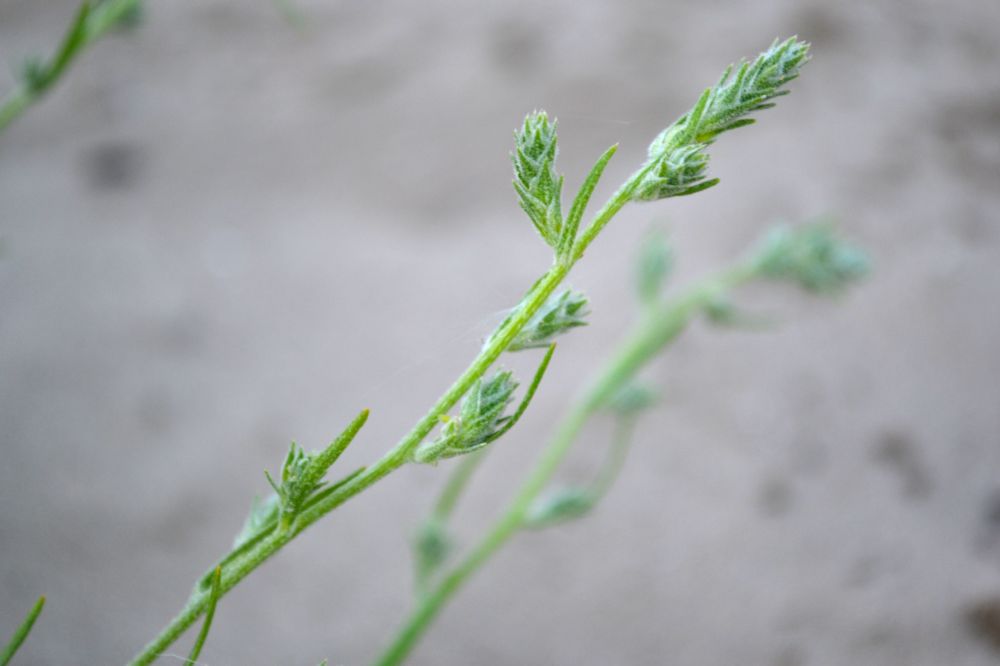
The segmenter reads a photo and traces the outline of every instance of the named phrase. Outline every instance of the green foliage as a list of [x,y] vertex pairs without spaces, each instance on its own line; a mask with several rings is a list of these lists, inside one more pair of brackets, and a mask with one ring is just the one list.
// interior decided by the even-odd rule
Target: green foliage
[[807,290],[815,292],[836,292],[865,275],[869,269],[869,259],[863,250],[841,239],[831,225],[824,223],[814,223],[797,227],[779,226],[766,235],[757,252],[755,260],[756,267],[762,276],[772,279],[792,281]]
[[586,308],[588,300],[583,293],[567,289],[550,297],[529,320],[508,346],[507,351],[517,351],[548,346],[552,339],[574,328],[587,325],[585,318],[589,313]]
[[418,532],[414,540],[415,571],[418,588],[422,588],[432,573],[440,568],[445,562],[454,549],[454,544],[444,524],[439,520],[432,519],[425,522]]
[[584,213],[595,188],[602,175],[605,168],[617,150],[617,145],[613,145],[600,156],[585,179],[573,202],[563,230],[557,250],[557,259],[568,263],[573,261],[573,252],[578,228]]
[[66,33],[60,46],[54,57],[48,63],[37,57],[32,57],[27,60],[22,70],[22,79],[27,90],[32,94],[41,94],[58,78],[77,52],[84,44],[87,38],[88,28],[88,22],[91,12],[91,4],[85,1],[79,8],[75,17]]
[[635,193],[635,199],[646,201],[691,194],[718,184],[718,179],[705,180],[709,156],[703,151],[723,132],[755,122],[746,115],[775,105],[770,100],[788,93],[782,87],[798,76],[801,66],[807,62],[809,45],[794,38],[780,43],[776,40],[767,51],[761,54],[751,63],[742,61],[733,75],[733,66],[728,67],[716,85],[705,90],[693,108],[660,134],[649,146],[649,170]]
[[540,529],[571,520],[578,519],[589,513],[595,503],[596,499],[589,488],[567,487],[556,490],[534,502],[529,508],[524,519],[524,527],[530,529]]
[[703,311],[708,321],[716,326],[725,327],[758,328],[767,324],[766,319],[759,317],[755,317],[744,312],[731,301],[728,295],[719,295],[718,297],[707,302],[704,307]]
[[[529,114],[515,136],[514,185],[521,206],[555,255],[553,262],[488,338],[471,363],[404,436],[373,463],[329,485],[322,480],[368,417],[365,411],[327,449],[309,454],[293,443],[276,480],[268,476],[276,495],[255,505],[232,551],[200,580],[188,604],[133,660],[134,665],[148,664],[164,651],[224,594],[316,521],[409,462],[431,463],[463,455],[439,505],[418,536],[414,547],[420,597],[412,617],[378,663],[400,664],[440,608],[461,584],[515,533],[524,528],[544,526],[584,515],[608,491],[623,463],[636,414],[651,405],[653,393],[636,385],[636,377],[697,315],[723,316],[734,288],[760,276],[796,280],[813,288],[827,288],[848,276],[846,255],[814,241],[804,244],[800,238],[775,241],[753,260],[711,277],[674,299],[664,300],[661,292],[673,260],[665,247],[647,249],[639,269],[639,294],[645,305],[643,316],[569,413],[499,520],[465,558],[452,563],[448,557],[455,549],[445,521],[489,444],[508,432],[525,412],[552,358],[554,337],[585,323],[587,299],[580,293],[559,289],[573,267],[615,215],[628,203],[693,193],[717,183],[706,178],[708,157],[705,148],[722,132],[752,123],[747,114],[770,106],[806,60],[808,47],[794,38],[773,46],[751,63],[730,70],[700,97],[696,105],[650,144],[648,160],[614,192],[585,227],[580,225],[589,200],[616,148],[612,146],[596,161],[564,218],[561,201],[563,178],[556,170],[557,148],[556,123],[543,112]],[[617,435],[592,485],[545,494],[559,465],[593,413],[610,410],[618,423]],[[510,413],[517,384],[510,372],[494,369],[502,353],[544,346],[549,347],[518,407]]]
[[511,417],[503,415],[512,398],[517,385],[510,371],[499,371],[488,380],[477,380],[462,403],[459,415],[454,417],[446,416],[441,418],[443,426],[437,438],[418,447],[414,454],[414,461],[425,463],[472,452],[492,442]]
[[607,408],[621,417],[629,417],[634,416],[650,408],[657,403],[659,397],[658,393],[654,388],[636,381],[632,381],[619,388],[608,401]]
[[323,479],[329,469],[341,455],[367,421],[369,410],[363,410],[331,444],[322,451],[307,453],[293,441],[281,469],[280,483],[275,482],[269,473],[265,471],[266,478],[278,497],[281,510],[281,523],[284,528],[290,527],[291,522],[304,506],[305,502],[325,485]]
[[[543,110],[529,114],[515,134],[514,185],[520,205],[555,255],[555,261],[494,331],[468,367],[400,441],[373,463],[328,484],[325,477],[369,417],[366,409],[324,450],[309,452],[292,442],[277,480],[266,474],[275,494],[255,501],[231,551],[198,581],[187,605],[130,663],[150,664],[203,615],[205,619],[189,658],[198,659],[220,598],[314,522],[408,462],[432,463],[464,455],[433,514],[414,540],[420,601],[410,621],[379,663],[399,664],[437,612],[459,586],[518,530],[548,526],[583,516],[593,508],[613,484],[624,461],[636,416],[655,402],[656,392],[637,383],[635,377],[701,313],[720,324],[740,321],[730,293],[741,284],[759,278],[790,280],[814,292],[838,291],[867,271],[865,253],[839,240],[829,227],[782,228],[771,233],[751,260],[705,280],[675,299],[664,300],[663,287],[673,264],[672,252],[663,237],[651,239],[640,256],[637,287],[644,314],[567,416],[506,511],[467,558],[447,569],[455,545],[445,522],[489,444],[510,431],[529,406],[555,351],[551,339],[587,322],[587,297],[559,286],[606,225],[628,203],[692,194],[717,184],[718,179],[707,179],[708,147],[723,132],[754,123],[749,114],[770,107],[808,59],[808,45],[794,38],[775,43],[756,59],[727,69],[714,87],[706,89],[692,109],[651,141],[645,164],[622,184],[578,234],[588,203],[617,146],[604,151],[585,178],[564,219],[562,209],[563,176],[557,172],[558,142],[555,123]],[[84,1],[52,57],[26,59],[17,88],[0,105],[0,131],[56,83],[84,49],[111,29],[135,26],[142,17],[140,0]],[[600,410],[614,415],[618,427],[607,457],[591,484],[546,492],[559,465],[590,418]],[[548,346],[518,408],[508,413],[517,385],[510,371],[490,371],[503,353]],[[5,666],[29,632],[44,603],[43,596],[3,651],[0,666]],[[436,587],[427,588],[431,574],[438,574]],[[448,414],[461,401],[457,417]],[[427,440],[439,424],[438,437]]]
[[26,57],[20,70],[19,85],[0,104],[0,131],[2,131],[31,104],[47,92],[62,76],[75,59],[92,43],[113,29],[134,27],[141,21],[143,6],[141,0],[102,0],[98,2],[83,2],[78,9],[54,55],[47,59],[37,56]]
[[690,195],[705,190],[719,183],[719,179],[705,179],[709,156],[702,151],[709,144],[699,144],[683,145],[665,150],[661,155],[651,158],[653,165],[636,192],[636,199],[649,201],[676,196]]
[[561,196],[563,177],[555,172],[555,163],[558,151],[557,146],[556,121],[550,121],[545,111],[535,111],[526,117],[522,126],[515,134],[515,151],[511,154],[514,170],[514,187],[519,197],[519,203],[545,241],[554,248],[559,244],[563,223],[561,209]]
[[550,344],[531,381],[520,404],[510,416],[505,414],[506,408],[513,398],[513,392],[517,386],[508,370],[497,372],[489,381],[477,380],[463,400],[459,416],[455,417],[442,415],[439,419],[443,425],[440,434],[435,440],[423,443],[414,450],[413,461],[423,463],[435,463],[439,460],[477,451],[503,436],[517,423],[528,407],[548,367],[556,345]]

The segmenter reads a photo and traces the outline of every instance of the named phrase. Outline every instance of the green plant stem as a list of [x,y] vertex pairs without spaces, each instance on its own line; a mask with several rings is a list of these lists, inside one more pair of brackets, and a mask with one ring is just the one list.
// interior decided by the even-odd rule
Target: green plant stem
[[489,448],[485,448],[462,457],[449,476],[445,486],[432,512],[431,520],[444,523],[449,519],[457,503],[473,474],[482,462]]
[[[24,112],[26,108],[38,100],[57,82],[80,53],[93,42],[99,39],[131,12],[136,11],[140,4],[140,0],[104,0],[88,11],[85,17],[82,34],[75,40],[70,40],[68,34],[52,63],[51,63],[42,84],[33,86],[25,82],[19,83],[0,104],[0,132]],[[85,6],[89,7],[91,3],[84,3],[79,11],[87,11]]]
[[593,484],[592,491],[595,502],[605,496],[616,480],[627,458],[637,419],[637,415],[620,416],[616,424],[613,438],[606,462],[601,468],[598,475]]
[[46,600],[46,596],[41,596],[26,616],[21,625],[17,628],[0,654],[0,666],[7,666],[7,665],[24,642],[32,629],[35,622],[43,610]]
[[708,279],[677,300],[652,308],[627,337],[590,387],[575,404],[558,427],[554,436],[507,509],[476,547],[417,602],[416,606],[393,642],[377,661],[378,666],[390,666],[402,663],[440,610],[465,581],[523,526],[528,509],[547,485],[589,418],[630,381],[641,368],[682,332],[694,314],[707,305],[720,294],[755,277],[757,269],[748,262]]
[[605,204],[575,241],[572,247],[572,251],[566,255],[565,262],[571,266],[582,258],[587,248],[616,214],[630,201],[641,183],[644,176],[656,166],[653,161],[649,161],[629,177],[625,182]]
[[[220,598],[305,529],[342,504],[406,463],[415,449],[430,433],[439,422],[439,417],[447,413],[508,347],[513,339],[565,278],[573,266],[607,223],[631,198],[643,175],[650,167],[645,165],[617,191],[594,217],[590,225],[576,242],[572,254],[555,262],[550,268],[530,289],[509,317],[503,321],[469,366],[400,442],[362,472],[318,502],[302,511],[287,531],[276,531],[239,556],[232,559],[224,568]],[[129,662],[130,666],[140,666],[151,663],[188,628],[192,625],[205,610],[209,597],[205,592],[196,589],[185,608],[147,645]]]

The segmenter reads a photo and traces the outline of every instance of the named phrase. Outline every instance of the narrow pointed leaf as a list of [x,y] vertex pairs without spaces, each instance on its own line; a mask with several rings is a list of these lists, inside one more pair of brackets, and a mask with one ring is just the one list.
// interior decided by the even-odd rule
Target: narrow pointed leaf
[[510,430],[517,422],[527,409],[547,369],[556,347],[556,343],[551,343],[548,348],[531,381],[520,404],[501,429],[491,435],[487,438],[487,442],[491,442],[498,439]]
[[192,664],[196,663],[209,633],[221,591],[221,566],[217,566],[212,577],[212,586],[209,601],[202,626],[190,653],[188,659],[188,663]]
[[0,654],[0,666],[7,666],[15,654],[27,638],[32,629],[34,624],[41,613],[46,602],[46,598],[43,594],[37,601],[25,618],[19,627],[15,630],[7,644]]
[[605,151],[596,162],[586,178],[572,204],[563,228],[561,237],[559,242],[558,253],[560,257],[570,256],[580,222],[595,188],[606,166],[617,150],[619,144],[615,144]]

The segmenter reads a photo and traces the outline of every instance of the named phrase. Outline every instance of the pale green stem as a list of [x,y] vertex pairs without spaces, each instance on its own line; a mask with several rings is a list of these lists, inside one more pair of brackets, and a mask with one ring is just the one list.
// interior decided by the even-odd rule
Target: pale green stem
[[[474,473],[486,456],[491,447],[487,447],[463,456],[450,474],[438,500],[425,522],[424,530],[430,528],[443,531],[446,527],[457,503]],[[437,566],[428,567],[422,565],[420,554],[415,551],[416,564],[415,571],[415,589],[417,596],[423,595]]]
[[59,79],[79,53],[119,23],[125,15],[137,8],[140,0],[106,0],[91,10],[86,22],[84,38],[71,52],[65,54],[64,60],[56,64],[56,69],[45,85],[33,88],[23,83],[18,84],[0,104],[0,133],[29,106],[45,94]]
[[614,436],[608,454],[607,460],[601,469],[591,488],[592,496],[595,502],[599,500],[611,489],[627,458],[637,418],[636,414],[630,414],[619,418],[615,428]]
[[432,513],[431,520],[446,522],[450,516],[457,502],[472,476],[484,458],[489,448],[487,447],[462,457],[451,474]]
[[[473,362],[399,443],[361,473],[320,501],[301,512],[288,532],[277,531],[225,565],[220,598],[302,531],[331,511],[407,462],[415,448],[421,443],[439,422],[439,417],[446,414],[507,348],[514,338],[563,280],[588,246],[616,213],[629,201],[643,174],[649,169],[647,165],[635,174],[621,187],[595,216],[591,224],[576,242],[572,256],[558,261],[535,283],[512,313],[489,339]],[[185,607],[129,664],[135,666],[151,663],[188,628],[196,621],[208,604],[208,594],[196,590]]]
[[682,332],[693,315],[722,293],[755,277],[755,268],[747,263],[707,280],[676,301],[653,308],[628,336],[589,388],[570,410],[533,469],[508,507],[480,543],[435,586],[422,597],[393,642],[377,661],[378,666],[390,666],[402,663],[444,605],[469,577],[497,551],[507,540],[523,526],[529,508],[549,482],[590,416],[626,385],[645,364]]

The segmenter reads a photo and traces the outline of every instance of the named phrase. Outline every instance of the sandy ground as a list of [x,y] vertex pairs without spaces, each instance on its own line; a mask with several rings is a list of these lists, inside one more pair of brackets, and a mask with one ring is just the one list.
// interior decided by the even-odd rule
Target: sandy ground
[[[639,162],[649,138],[686,108],[727,62],[760,51],[776,35],[798,34],[814,43],[814,60],[779,107],[714,147],[712,168],[723,184],[696,197],[631,208],[599,240],[572,279],[593,298],[593,325],[566,338],[532,412],[495,451],[458,521],[468,540],[494,515],[577,388],[634,316],[629,274],[634,249],[651,222],[669,227],[680,258],[677,285],[727,262],[772,222],[832,213],[873,255],[878,269],[863,287],[832,304],[780,289],[753,289],[744,301],[781,322],[773,332],[725,331],[696,325],[650,374],[666,399],[644,422],[620,483],[592,517],[561,529],[520,537],[462,591],[414,655],[413,664],[986,665],[1000,660],[999,628],[990,636],[986,603],[1000,604],[1000,228],[1000,3],[983,1],[684,3],[631,2],[383,3],[299,2],[305,26],[290,26],[273,3],[154,1],[140,30],[108,39],[89,51],[63,84],[0,138],[0,623],[5,634],[41,592],[50,603],[17,664],[121,664],[181,606],[194,579],[224,550],[292,439],[310,448],[321,446],[362,406],[374,414],[343,467],[370,462],[400,436],[475,353],[481,338],[548,263],[546,250],[515,205],[507,160],[511,130],[532,107],[558,114],[568,185],[611,143],[623,144],[598,195],[603,197]],[[364,664],[373,657],[405,615],[411,596],[408,538],[434,497],[446,470],[408,467],[328,518],[223,601],[203,659],[205,664]],[[10,62],[53,46],[74,8],[71,1],[1,0],[0,57]],[[584,480],[604,451],[609,424],[596,421],[563,476]],[[534,359],[513,359],[512,367],[527,373]]]

